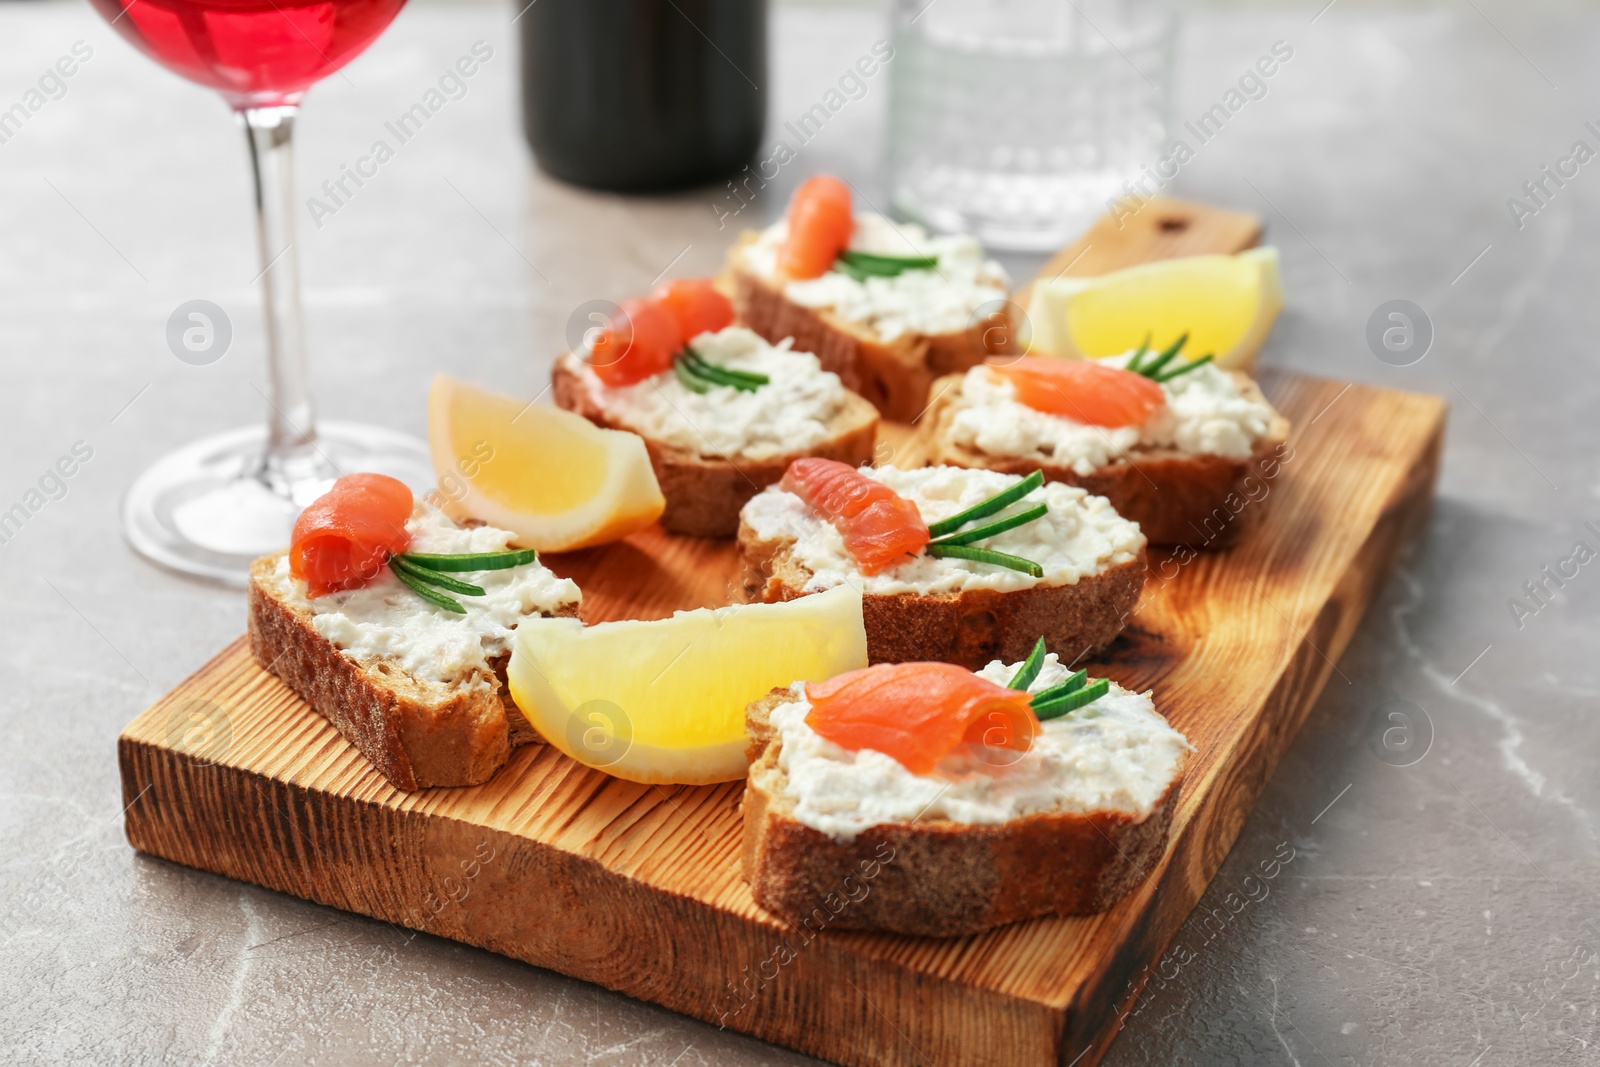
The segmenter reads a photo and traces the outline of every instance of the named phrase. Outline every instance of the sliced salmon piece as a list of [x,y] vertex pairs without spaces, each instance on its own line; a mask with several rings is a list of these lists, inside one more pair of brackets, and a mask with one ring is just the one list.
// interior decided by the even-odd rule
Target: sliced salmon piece
[[633,384],[671,369],[674,357],[684,344],[679,321],[665,305],[651,299],[630,299],[620,304],[619,313],[609,326],[600,331],[591,348],[588,360],[597,377],[608,386],[618,387]]
[[808,457],[791,462],[779,487],[800,497],[807,505],[837,528],[863,575],[873,575],[923,549],[930,539],[929,530],[915,503],[904,498],[885,485],[836,460]]
[[1110,428],[1142,424],[1167,402],[1161,385],[1139,374],[1092,360],[1026,356],[991,359],[990,366],[1013,384],[1018,402],[1039,411],[1068,418],[1081,423]]
[[341,477],[327,493],[313,501],[300,515],[293,529],[289,560],[291,575],[306,582],[309,596],[318,597],[367,584],[382,570],[390,556],[405,551],[411,542],[406,526],[414,505],[412,493],[404,483],[382,474],[362,473]]
[[961,744],[978,744],[1021,751],[1029,750],[1040,728],[1026,692],[1004,688],[952,664],[916,662],[879,665],[849,672],[820,683],[807,683],[805,690],[811,709],[805,721],[820,735],[849,750],[872,749],[894,758],[914,774],[926,775]]
[[778,266],[791,279],[806,279],[818,277],[830,269],[840,253],[848,247],[854,228],[852,201],[849,187],[839,179],[828,175],[816,175],[803,182],[793,195],[788,212],[788,235],[778,257]]
[[658,286],[650,295],[649,299],[672,315],[678,326],[680,347],[702,333],[719,331],[735,322],[735,312],[731,301],[717,289],[710,278],[676,279]]
[[711,278],[674,280],[657,287],[647,298],[624,301],[614,319],[595,337],[587,358],[596,375],[608,386],[619,387],[633,384],[669,370],[675,358],[688,342],[701,333],[718,331],[733,323],[735,315],[731,301],[716,289]]

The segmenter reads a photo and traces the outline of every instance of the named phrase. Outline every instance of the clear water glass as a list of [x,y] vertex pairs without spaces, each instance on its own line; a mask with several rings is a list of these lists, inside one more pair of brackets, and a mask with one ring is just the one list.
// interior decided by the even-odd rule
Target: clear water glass
[[1082,231],[1145,165],[1154,164],[1166,144],[1177,16],[1169,0],[895,0],[888,157],[893,203],[901,213],[939,231],[972,233],[993,247],[1017,250],[1055,250]]

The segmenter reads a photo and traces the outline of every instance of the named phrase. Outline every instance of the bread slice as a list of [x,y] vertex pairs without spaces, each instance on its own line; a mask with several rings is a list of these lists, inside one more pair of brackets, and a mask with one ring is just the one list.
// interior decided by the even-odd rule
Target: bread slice
[[[1265,498],[1248,483],[1253,473],[1263,486],[1273,478],[1262,471],[1263,463],[1282,449],[1290,431],[1289,421],[1276,412],[1268,429],[1254,444],[1250,458],[1237,460],[1215,455],[1194,455],[1167,448],[1135,448],[1122,458],[1084,475],[1036,456],[997,456],[968,449],[952,440],[951,423],[962,402],[962,375],[952,375],[934,383],[934,400],[920,422],[914,439],[926,463],[978,468],[1023,475],[1042,469],[1046,480],[1083,487],[1093,494],[1106,497],[1120,515],[1137,523],[1152,545],[1220,548],[1236,540],[1260,515]],[[1233,377],[1244,397],[1266,404],[1258,385],[1245,374],[1233,371]]]
[[[260,558],[251,566],[248,593],[248,631],[253,654],[262,667],[282,679],[296,694],[337,728],[397,790],[411,791],[434,786],[472,785],[485,781],[504,764],[514,746],[540,740],[510,698],[504,682],[509,653],[490,660],[488,674],[471,680],[477,684],[446,684],[419,679],[387,660],[361,665],[346,656],[312,626],[313,612],[291,601],[278,572],[283,553]],[[577,605],[566,605],[556,614],[577,616]]]
[[1018,351],[1012,316],[1021,312],[1010,302],[960,331],[938,335],[904,334],[886,341],[868,326],[846,320],[828,310],[810,308],[792,302],[783,294],[780,281],[759,276],[747,262],[745,252],[761,238],[759,231],[746,231],[730,250],[727,273],[740,322],[773,343],[792,336],[795,349],[816,353],[825,369],[838,374],[847,388],[869,400],[885,418],[906,423],[914,421],[927,405],[933,381],[941,375],[967,370],[991,355]]
[[[931,594],[904,593],[863,595],[863,614],[870,663],[940,661],[976,669],[995,659],[1023,660],[1041,635],[1048,649],[1069,662],[1098,653],[1115,640],[1136,605],[1146,578],[1146,552],[1141,548],[1137,558],[1071,584],[1043,585],[1004,591],[977,589]],[[793,556],[793,539],[763,538],[747,522],[741,522],[738,537],[742,570],[739,590],[746,601],[778,602],[802,597],[813,572]]]
[[795,698],[779,688],[747,708],[751,765],[743,802],[743,872],[757,904],[793,924],[819,928],[874,930],[938,937],[959,936],[1038,916],[1090,914],[1106,909],[1145,879],[1162,856],[1184,768],[1183,762],[1149,815],[1117,811],[1035,813],[998,825],[974,825],[934,819],[872,825],[850,840],[840,840],[797,821],[781,758],[782,741],[769,719],[774,708]]
[[[757,493],[781,479],[792,460],[807,456],[835,459],[857,466],[872,460],[879,420],[876,410],[859,396],[848,393],[844,404],[828,425],[832,436],[818,445],[777,456],[755,459],[706,457],[641,434],[666,504],[660,523],[672,532],[704,537],[732,537],[738,529],[740,508]],[[558,406],[577,413],[602,427],[636,432],[605,409],[584,381],[582,359],[570,353],[557,357],[552,374],[553,397]]]

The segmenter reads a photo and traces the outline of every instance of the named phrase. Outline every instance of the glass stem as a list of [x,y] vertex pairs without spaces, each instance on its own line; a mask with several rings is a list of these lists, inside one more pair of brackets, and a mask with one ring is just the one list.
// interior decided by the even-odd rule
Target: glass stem
[[315,452],[316,437],[301,304],[295,220],[292,137],[297,108],[291,105],[241,109],[239,114],[245,128],[253,172],[264,303],[266,352],[269,381],[268,438],[259,476],[281,493],[325,463]]

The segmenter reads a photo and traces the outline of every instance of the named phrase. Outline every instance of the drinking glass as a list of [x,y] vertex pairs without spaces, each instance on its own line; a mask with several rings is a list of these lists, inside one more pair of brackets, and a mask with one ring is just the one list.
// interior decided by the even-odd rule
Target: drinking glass
[[895,0],[888,165],[895,208],[933,229],[972,233],[991,246],[1019,250],[1055,250],[1082,231],[1144,166],[1155,164],[1164,145],[1169,117],[1176,16],[1168,0]]
[[[252,165],[264,306],[269,389],[267,426],[237,429],[205,437],[161,458],[138,477],[123,501],[123,530],[136,551],[177,571],[242,585],[254,557],[287,546],[295,516],[340,474],[359,470],[388,473],[420,489],[433,481],[426,446],[414,438],[379,427],[348,422],[314,422],[300,300],[292,163],[292,135],[299,104],[309,86],[341,68],[369,45],[394,19],[405,0],[90,0],[94,7],[128,40],[174,73],[219,91],[241,120]],[[215,329],[202,310],[192,316],[196,329]]]

